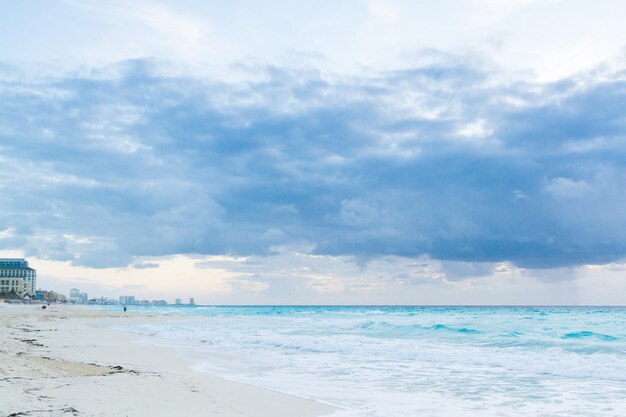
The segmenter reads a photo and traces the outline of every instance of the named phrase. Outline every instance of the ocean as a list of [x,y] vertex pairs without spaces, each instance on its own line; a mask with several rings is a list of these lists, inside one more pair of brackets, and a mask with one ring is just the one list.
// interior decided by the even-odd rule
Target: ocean
[[312,306],[198,306],[194,307],[150,307],[144,308],[166,315],[186,316],[186,320],[174,320],[159,324],[133,325],[125,330],[152,337],[155,344],[173,345],[189,360],[193,368],[234,380],[317,400],[341,408],[333,417],[363,417],[568,416],[626,416],[626,307],[516,307]]

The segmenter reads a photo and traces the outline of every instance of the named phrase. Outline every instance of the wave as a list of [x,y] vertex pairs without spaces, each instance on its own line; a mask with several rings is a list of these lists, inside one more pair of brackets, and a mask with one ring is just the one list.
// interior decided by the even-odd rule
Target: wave
[[461,333],[468,334],[476,334],[480,333],[480,331],[463,327],[462,328],[458,328],[450,327],[446,325],[442,324],[437,324],[432,326],[431,325],[430,329],[435,330],[446,330],[448,331]]
[[415,323],[393,323],[388,321],[366,320],[355,323],[353,322],[348,322],[345,327],[339,326],[335,322],[335,332],[342,333],[346,331],[364,336],[389,337],[427,337],[435,332],[443,334],[447,333],[454,334],[477,334],[482,333],[478,330],[461,326],[454,326],[439,323],[434,325]]
[[585,331],[567,333],[561,337],[564,339],[578,339],[591,338],[598,339],[604,341],[615,341],[619,340],[619,338],[609,335],[597,333],[590,331],[585,330]]

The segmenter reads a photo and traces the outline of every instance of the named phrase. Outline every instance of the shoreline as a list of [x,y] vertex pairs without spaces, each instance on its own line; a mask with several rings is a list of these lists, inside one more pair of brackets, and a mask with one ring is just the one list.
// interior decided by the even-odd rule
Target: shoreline
[[0,415],[15,416],[71,415],[82,416],[183,416],[318,417],[331,415],[337,408],[311,400],[231,380],[196,370],[170,346],[156,345],[147,338],[112,328],[117,326],[150,322],[177,320],[181,318],[132,312],[125,313],[97,310],[83,307],[54,305],[45,310],[35,305],[0,304]]

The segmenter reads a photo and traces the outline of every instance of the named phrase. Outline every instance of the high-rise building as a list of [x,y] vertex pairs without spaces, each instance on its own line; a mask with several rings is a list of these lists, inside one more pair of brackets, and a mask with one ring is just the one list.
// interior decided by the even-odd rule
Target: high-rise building
[[80,291],[80,290],[76,288],[71,288],[73,289],[70,289],[69,297],[69,301],[76,304],[86,304],[88,301],[88,294]]
[[178,298],[176,298],[175,301],[175,305],[182,305],[182,299]]
[[35,295],[36,285],[36,270],[30,267],[27,260],[23,258],[0,258],[0,293],[5,293],[14,292],[21,296],[28,295],[32,297]]
[[189,305],[195,305],[195,301],[193,297],[191,297],[189,301]]
[[119,296],[119,304],[128,305],[134,305],[135,303],[135,297],[133,296]]

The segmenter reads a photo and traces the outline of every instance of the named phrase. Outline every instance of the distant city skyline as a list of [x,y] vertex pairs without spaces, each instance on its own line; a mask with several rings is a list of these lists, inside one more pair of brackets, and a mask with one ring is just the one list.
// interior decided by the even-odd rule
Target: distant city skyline
[[298,3],[280,1],[223,3],[196,0],[131,2],[80,0],[25,1],[0,3],[0,196],[0,257],[29,259],[38,271],[38,286],[69,294],[71,287],[110,298],[134,294],[148,300],[193,298],[201,304],[626,304],[626,154],[625,135],[626,3],[614,0],[592,2],[541,0],[361,1]]

